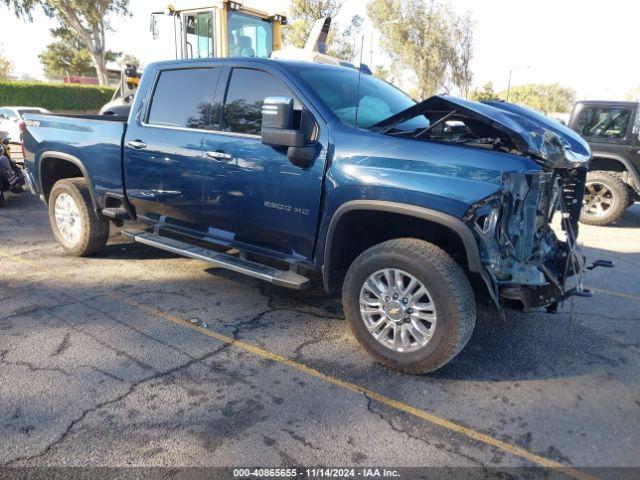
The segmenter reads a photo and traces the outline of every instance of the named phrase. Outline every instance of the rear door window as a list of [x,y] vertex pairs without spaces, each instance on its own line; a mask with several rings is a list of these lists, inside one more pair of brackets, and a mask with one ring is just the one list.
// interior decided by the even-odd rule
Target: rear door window
[[628,130],[632,115],[632,110],[627,108],[595,107],[587,107],[582,110],[578,118],[576,129],[582,136],[588,138],[608,140],[621,139],[625,138]]
[[161,73],[155,87],[148,116],[147,124],[158,126],[199,129],[215,129],[217,120],[214,114],[214,95],[220,68],[200,68],[196,69],[166,70]]
[[271,96],[280,96],[293,97],[292,92],[283,82],[266,72],[258,70],[239,68],[235,68],[232,72],[226,96],[224,108],[224,129],[231,132],[255,135],[259,135],[261,128],[261,109],[265,98]]

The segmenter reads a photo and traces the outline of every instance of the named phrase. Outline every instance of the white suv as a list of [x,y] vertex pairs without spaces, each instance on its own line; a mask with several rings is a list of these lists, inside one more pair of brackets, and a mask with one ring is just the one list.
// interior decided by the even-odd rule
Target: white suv
[[21,124],[23,121],[23,115],[27,113],[52,113],[45,109],[37,107],[2,107],[0,110],[0,132],[6,132],[6,135],[10,137],[11,143],[21,143]]

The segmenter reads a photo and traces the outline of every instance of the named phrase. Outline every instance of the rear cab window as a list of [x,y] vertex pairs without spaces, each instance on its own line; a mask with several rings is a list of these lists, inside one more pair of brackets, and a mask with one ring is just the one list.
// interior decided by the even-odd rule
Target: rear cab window
[[161,127],[198,129],[205,130],[211,130],[218,127],[218,120],[214,100],[215,91],[221,68],[213,68],[198,68],[167,70],[161,71],[155,86],[146,122],[149,125]]

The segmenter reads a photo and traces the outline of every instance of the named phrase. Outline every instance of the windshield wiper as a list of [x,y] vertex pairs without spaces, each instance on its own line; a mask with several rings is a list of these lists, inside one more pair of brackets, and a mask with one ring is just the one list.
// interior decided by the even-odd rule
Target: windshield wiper
[[456,114],[456,110],[451,110],[450,112],[444,115],[439,119],[424,129],[414,136],[414,138],[418,138],[436,126],[447,120],[447,119]]
[[423,105],[426,101],[423,101],[397,113],[371,126],[370,129],[379,133],[386,133],[398,124],[415,117],[424,114]]

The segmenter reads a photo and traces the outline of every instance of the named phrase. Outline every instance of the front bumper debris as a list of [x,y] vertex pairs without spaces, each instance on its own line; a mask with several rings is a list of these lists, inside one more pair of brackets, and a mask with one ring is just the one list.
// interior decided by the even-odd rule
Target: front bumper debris
[[[485,280],[497,305],[514,305],[526,310],[545,306],[549,312],[555,312],[559,304],[573,296],[590,296],[591,294],[584,286],[584,274],[593,268],[613,266],[611,262],[598,261],[588,267],[577,243],[580,210],[586,177],[586,167],[571,169],[555,169],[550,172],[538,171],[523,173],[509,173],[504,175],[502,190],[472,207],[463,218],[476,236],[482,261],[486,271]],[[560,228],[558,233],[551,227],[556,216],[556,223]]]

